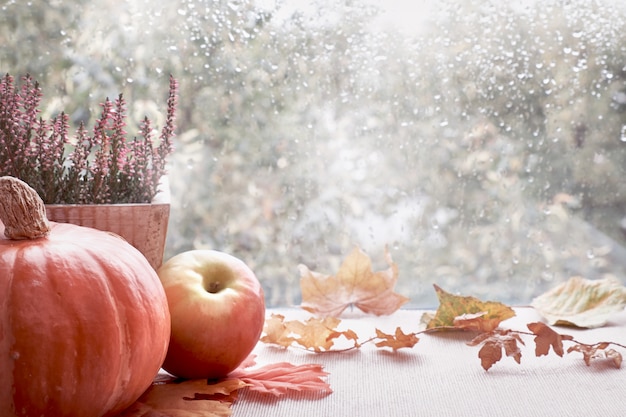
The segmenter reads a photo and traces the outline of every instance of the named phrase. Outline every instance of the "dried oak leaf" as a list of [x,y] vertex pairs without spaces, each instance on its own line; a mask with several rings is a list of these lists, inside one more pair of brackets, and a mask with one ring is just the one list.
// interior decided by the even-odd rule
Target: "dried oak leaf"
[[434,316],[428,322],[426,327],[431,330],[444,329],[457,329],[470,330],[484,332],[489,332],[497,328],[502,321],[515,316],[514,310],[508,306],[499,302],[494,302],[490,301],[484,302],[472,296],[456,296],[445,291],[438,286],[434,285],[440,304]]
[[305,348],[316,352],[329,351],[333,346],[336,338],[343,337],[354,342],[354,347],[358,347],[358,335],[352,330],[341,331],[336,328],[341,322],[339,318],[332,317],[318,318],[312,317],[303,322],[299,320],[293,320],[285,321],[285,317],[279,314],[272,314],[266,321],[264,330],[264,334],[260,339],[262,342],[281,346],[286,348],[296,343]]
[[402,331],[400,327],[397,327],[393,335],[385,333],[376,328],[376,337],[381,340],[374,344],[378,347],[388,347],[392,348],[394,352],[401,348],[412,348],[415,344],[419,342],[419,338],[413,333],[406,334]]
[[562,357],[564,352],[562,340],[573,340],[572,336],[568,335],[563,335],[558,333],[545,324],[540,322],[535,322],[527,324],[528,329],[535,335],[535,339],[534,339],[536,346],[535,352],[537,357],[548,354],[551,346],[557,355]]
[[236,379],[220,381],[211,385],[205,380],[190,380],[182,381],[173,379],[166,383],[153,383],[139,399],[117,417],[192,417],[196,416],[223,417],[232,415],[231,406],[236,398],[237,390],[247,385],[244,381]]
[[285,362],[266,365],[255,369],[242,368],[241,367],[232,372],[228,377],[243,381],[250,390],[279,397],[287,394],[291,391],[310,391],[325,395],[332,393],[331,386],[323,379],[329,374],[323,370],[322,365],[316,364],[295,365]]
[[490,332],[481,334],[467,344],[471,346],[475,346],[482,343],[483,345],[479,351],[478,355],[481,360],[482,367],[487,371],[497,362],[502,358],[502,350],[508,356],[513,357],[518,364],[521,363],[522,353],[516,342],[525,345],[519,334],[508,329],[504,330],[497,329]]
[[394,292],[394,288],[398,277],[398,266],[392,261],[389,251],[385,248],[385,258],[389,265],[388,269],[376,272],[372,271],[371,259],[358,246],[345,258],[336,275],[326,275],[311,271],[304,265],[299,266],[301,276],[302,308],[314,314],[327,317],[337,317],[349,306],[355,306],[364,312],[379,315],[388,315],[394,312],[407,302],[408,298]]
[[607,349],[611,344],[607,342],[602,342],[594,345],[580,344],[576,344],[568,348],[567,352],[570,353],[575,351],[582,352],[584,360],[587,366],[590,366],[592,359],[602,358],[611,360],[616,368],[620,368],[623,360],[621,353],[620,353],[614,349]]

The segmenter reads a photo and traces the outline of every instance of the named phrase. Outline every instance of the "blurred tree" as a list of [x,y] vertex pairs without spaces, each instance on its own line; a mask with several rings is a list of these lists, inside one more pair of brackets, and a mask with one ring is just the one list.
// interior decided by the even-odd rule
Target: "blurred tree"
[[166,256],[191,248],[212,247],[238,255],[253,267],[266,288],[269,305],[298,303],[297,263],[306,263],[310,268],[332,273],[354,244],[365,247],[375,260],[388,243],[401,271],[399,290],[421,305],[435,302],[430,283],[511,302],[524,302],[557,281],[578,273],[590,277],[622,272],[625,262],[619,225],[626,207],[623,173],[626,160],[625,8],[607,0],[550,0],[540,4],[468,0],[442,0],[414,33],[380,26],[381,9],[372,2],[333,0],[298,5],[281,1],[272,9],[249,0],[177,0],[168,2],[99,0],[71,2],[59,1],[4,2],[0,16],[0,69],[16,76],[30,71],[53,97],[44,104],[47,115],[65,109],[76,121],[88,121],[101,100],[123,92],[136,123],[146,114],[159,124],[169,73],[181,82],[177,148],[170,167],[173,204]]

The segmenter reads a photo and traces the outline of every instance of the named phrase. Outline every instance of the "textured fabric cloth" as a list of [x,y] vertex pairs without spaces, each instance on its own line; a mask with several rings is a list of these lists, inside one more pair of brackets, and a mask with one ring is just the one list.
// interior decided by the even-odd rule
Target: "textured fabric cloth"
[[[370,343],[357,350],[347,352],[314,354],[297,348],[282,349],[260,343],[255,350],[258,365],[286,361],[294,364],[321,363],[329,374],[328,380],[334,392],[328,396],[320,397],[310,393],[301,393],[279,400],[244,390],[233,407],[234,417],[287,417],[427,416],[431,417],[478,416],[528,417],[541,416],[621,417],[626,415],[626,361],[620,370],[607,360],[598,360],[587,366],[579,352],[566,353],[561,358],[551,350],[548,356],[535,357],[533,336],[524,336],[521,364],[506,355],[487,372],[482,368],[478,354],[479,348],[465,344],[473,337],[470,333],[449,332],[436,334],[422,334],[418,343],[411,349],[402,349],[394,353],[390,350],[377,348]],[[402,310],[389,317],[373,317],[354,312],[341,319],[340,329],[354,329],[362,341],[374,336],[376,328],[392,334],[399,325],[405,333],[421,330],[420,320],[423,310]],[[610,341],[626,345],[626,311],[615,315],[607,326],[598,329],[586,330],[558,327],[553,328],[561,334],[570,334],[583,343]],[[516,308],[517,316],[502,323],[501,327],[528,331],[525,324],[542,319],[532,308]],[[267,311],[285,315],[287,319],[305,319],[310,316],[297,308]],[[626,350],[615,347],[624,357]],[[565,350],[571,345],[565,341]]]

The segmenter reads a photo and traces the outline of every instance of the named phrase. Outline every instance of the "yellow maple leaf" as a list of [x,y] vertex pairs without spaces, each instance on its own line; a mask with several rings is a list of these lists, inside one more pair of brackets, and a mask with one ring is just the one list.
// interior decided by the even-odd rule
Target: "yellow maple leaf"
[[494,302],[490,301],[484,302],[472,296],[456,296],[445,291],[438,286],[434,285],[440,304],[435,315],[427,324],[427,329],[448,328],[452,328],[485,332],[491,331],[498,327],[499,323],[502,321],[515,316],[514,310],[508,306],[499,302]]
[[291,346],[295,339],[289,335],[293,332],[285,323],[285,316],[279,314],[273,313],[270,317],[266,319],[263,332],[264,334],[260,339],[260,341],[281,346],[285,348]]
[[389,251],[385,248],[385,258],[390,268],[376,272],[372,271],[371,259],[357,246],[345,259],[336,275],[326,275],[311,271],[304,265],[299,265],[301,276],[302,308],[314,314],[327,317],[337,317],[349,306],[355,306],[364,312],[379,315],[388,315],[396,311],[410,299],[394,292],[395,285],[398,277],[398,267],[392,260]]
[[311,317],[305,321],[295,320],[285,320],[285,316],[278,314],[272,314],[266,321],[264,330],[264,334],[260,339],[261,342],[277,345],[286,348],[291,346],[295,343],[308,350],[312,350],[316,352],[330,351],[334,344],[335,339],[342,337],[348,341],[354,343],[352,347],[342,350],[348,350],[360,347],[358,340],[358,335],[352,330],[338,330],[337,328],[341,321],[340,319],[333,317],[327,317],[323,318]]
[[327,317],[322,319],[316,318],[309,318],[305,323],[297,320],[284,322],[289,331],[300,336],[294,340],[306,349],[312,349],[318,352],[324,350],[328,350],[334,345],[333,336],[336,332],[336,327],[342,321],[332,317]]

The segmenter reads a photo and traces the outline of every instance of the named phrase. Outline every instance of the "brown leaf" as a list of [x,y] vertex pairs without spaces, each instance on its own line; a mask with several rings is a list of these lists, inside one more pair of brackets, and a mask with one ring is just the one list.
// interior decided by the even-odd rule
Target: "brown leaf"
[[479,351],[478,355],[481,360],[481,364],[483,368],[487,371],[497,362],[502,358],[502,349],[499,343],[496,341],[488,340],[482,347]]
[[611,360],[616,368],[621,368],[622,358],[622,354],[613,349],[606,349],[611,344],[607,342],[604,342],[593,345],[580,344],[578,343],[568,348],[567,352],[570,353],[576,351],[583,353],[583,358],[587,366],[590,366],[592,359],[603,358]]
[[398,273],[397,265],[392,261],[389,251],[385,248],[385,255],[389,268],[383,271],[373,272],[370,258],[360,248],[355,248],[343,262],[336,275],[326,275],[311,271],[304,265],[299,266],[301,276],[302,308],[317,315],[337,317],[349,306],[355,306],[364,312],[379,315],[387,315],[395,312],[409,299],[394,292],[394,288],[397,281]]
[[311,391],[326,395],[332,392],[330,385],[323,379],[329,374],[323,370],[322,365],[315,364],[295,365],[285,362],[266,365],[256,369],[239,368],[228,375],[232,378],[243,381],[247,385],[248,389],[265,394],[270,394],[278,397],[286,395],[290,391]]
[[483,345],[479,351],[478,355],[481,360],[482,367],[487,371],[497,362],[502,358],[502,349],[508,357],[513,357],[518,364],[521,363],[521,358],[522,354],[520,349],[517,344],[518,341],[524,346],[524,342],[518,334],[510,330],[496,330],[490,332],[481,334],[467,344],[471,346],[475,346],[482,343]]
[[474,297],[468,296],[456,296],[445,291],[438,286],[434,285],[440,304],[435,315],[427,324],[427,329],[448,328],[454,328],[471,330],[483,332],[489,332],[497,328],[501,321],[515,316],[515,312],[510,307],[498,302],[484,302]]
[[562,335],[556,332],[547,325],[540,322],[536,322],[527,324],[528,329],[536,336],[534,340],[536,345],[536,356],[548,355],[551,346],[558,356],[563,356],[563,340],[572,340],[572,336],[566,335]]
[[378,347],[391,347],[394,352],[401,348],[410,348],[414,346],[419,340],[415,333],[406,334],[402,331],[400,327],[397,327],[394,335],[387,334],[383,332],[376,328],[376,337],[382,340],[374,344]]
[[173,380],[168,383],[155,383],[132,405],[122,413],[118,417],[189,417],[196,416],[225,417],[231,415],[231,406],[236,397],[237,390],[246,386],[246,382],[236,379],[221,381],[214,384],[208,384],[206,380],[189,380],[181,382],[177,380]]

